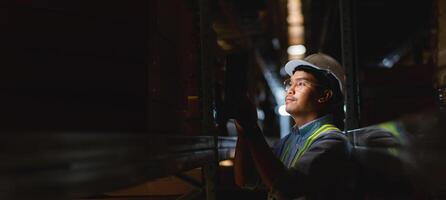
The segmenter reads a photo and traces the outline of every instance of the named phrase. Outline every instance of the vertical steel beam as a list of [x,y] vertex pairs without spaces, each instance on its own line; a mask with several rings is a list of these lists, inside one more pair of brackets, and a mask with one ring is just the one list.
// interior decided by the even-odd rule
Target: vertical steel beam
[[203,175],[205,184],[206,200],[216,200],[217,195],[216,188],[217,171],[217,167],[216,162],[211,161],[203,167]]
[[357,55],[356,22],[356,0],[340,0],[340,14],[342,45],[342,61],[346,71],[346,119],[345,130],[351,130],[360,127],[360,90],[358,78],[358,59]]
[[202,126],[202,133],[205,135],[212,135],[214,138],[214,159],[210,160],[203,168],[203,174],[205,181],[206,200],[215,200],[216,198],[217,173],[218,159],[218,133],[215,128],[214,124],[213,109],[213,76],[214,78],[213,64],[214,58],[211,44],[213,44],[211,34],[211,14],[210,10],[211,6],[209,0],[199,0],[199,18],[200,40],[200,48],[201,84]]
[[209,0],[199,0],[199,13],[200,45],[200,49],[201,85],[201,92],[202,128],[204,134],[208,135],[215,132],[213,129],[214,124],[213,117],[212,112],[213,114],[213,91],[212,87],[213,81],[213,59],[211,41],[211,22],[210,17],[211,15],[209,11],[210,7]]
[[432,64],[436,67],[435,82],[435,86],[437,90],[437,97],[439,105],[440,110],[446,111],[446,38],[446,26],[443,25],[446,23],[446,3],[441,0],[433,0],[433,8],[432,25],[430,33],[431,40],[432,54]]

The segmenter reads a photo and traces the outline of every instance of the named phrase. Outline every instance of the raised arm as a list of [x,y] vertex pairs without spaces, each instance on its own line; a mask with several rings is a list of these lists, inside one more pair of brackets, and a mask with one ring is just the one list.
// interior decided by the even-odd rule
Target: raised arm
[[236,122],[236,126],[238,134],[238,138],[236,150],[235,165],[235,179],[237,185],[243,185],[246,181],[250,170],[254,170],[253,165],[257,170],[262,180],[269,189],[272,185],[275,179],[285,172],[285,168],[281,162],[273,153],[264,138],[257,124],[257,116],[256,109],[252,102],[247,98],[241,101],[239,108],[239,111]]

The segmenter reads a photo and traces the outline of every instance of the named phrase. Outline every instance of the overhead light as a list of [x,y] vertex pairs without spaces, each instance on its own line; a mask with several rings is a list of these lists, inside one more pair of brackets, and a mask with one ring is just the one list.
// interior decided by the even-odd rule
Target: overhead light
[[219,166],[229,167],[234,165],[233,161],[231,160],[223,160],[219,162]]
[[290,116],[290,114],[286,112],[285,108],[287,107],[285,105],[281,105],[280,107],[279,105],[278,112],[281,116]]
[[306,53],[306,49],[304,45],[292,45],[288,47],[287,51],[289,55],[304,55]]
[[233,46],[224,40],[222,40],[218,39],[217,42],[218,46],[219,46],[224,50],[230,50],[234,47]]
[[401,56],[398,54],[393,54],[395,55],[391,55],[383,59],[380,64],[382,64],[380,65],[387,68],[391,68],[400,60]]

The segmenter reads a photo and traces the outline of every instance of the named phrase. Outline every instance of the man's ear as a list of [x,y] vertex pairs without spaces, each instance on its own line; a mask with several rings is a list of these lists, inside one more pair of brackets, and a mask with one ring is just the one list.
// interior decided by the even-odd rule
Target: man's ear
[[324,90],[321,96],[320,98],[319,96],[318,102],[320,103],[324,103],[328,101],[332,98],[333,94],[332,90],[327,89],[325,90]]

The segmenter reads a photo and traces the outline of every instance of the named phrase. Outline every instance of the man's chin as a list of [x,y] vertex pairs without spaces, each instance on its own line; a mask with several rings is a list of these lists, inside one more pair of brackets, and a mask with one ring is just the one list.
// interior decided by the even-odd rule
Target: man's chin
[[287,106],[286,105],[285,111],[291,115],[292,115],[293,111],[292,113],[292,109]]

